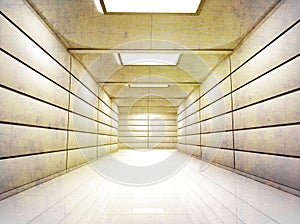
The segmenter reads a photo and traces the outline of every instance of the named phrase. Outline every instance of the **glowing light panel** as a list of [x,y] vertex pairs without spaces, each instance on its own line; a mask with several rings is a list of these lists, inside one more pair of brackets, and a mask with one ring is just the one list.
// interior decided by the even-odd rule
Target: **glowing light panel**
[[197,10],[201,1],[202,0],[146,0],[104,0],[107,12],[111,12],[140,13],[196,13]]
[[115,59],[118,64],[127,65],[177,65],[180,54],[178,53],[120,53],[114,55]]

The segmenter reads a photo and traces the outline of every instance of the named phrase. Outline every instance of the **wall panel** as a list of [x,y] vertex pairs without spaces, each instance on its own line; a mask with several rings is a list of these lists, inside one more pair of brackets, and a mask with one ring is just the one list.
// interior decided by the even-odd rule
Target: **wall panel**
[[98,85],[82,65],[73,57],[67,51],[58,39],[49,30],[38,16],[33,11],[25,1],[14,1],[14,7],[8,7],[12,4],[8,0],[0,1],[1,8],[0,25],[1,23],[0,36],[1,49],[0,54],[0,65],[2,69],[0,75],[0,164],[0,200],[14,194],[48,180],[75,168],[93,161],[103,155],[102,146],[106,153],[118,150],[117,140],[118,130],[118,109],[108,96]]
[[[141,99],[133,101],[128,101],[127,105],[122,101],[123,106],[119,107],[120,114],[119,117],[119,148],[126,149],[176,149],[177,140],[177,108],[173,106],[170,102],[162,98],[159,100],[149,98],[145,99]],[[132,102],[132,105],[128,104]]]
[[[296,0],[289,0],[281,3],[243,40],[234,52],[216,67],[203,82],[200,87],[200,108],[199,113],[200,129],[200,142],[202,153],[202,159],[232,170],[270,185],[300,196],[299,173],[300,162],[299,147],[300,104],[299,47],[300,32],[299,17],[299,5]],[[187,152],[188,141],[195,145],[195,140],[188,135],[191,122],[184,112],[189,105],[190,99],[179,106],[178,123],[179,127],[178,132],[178,150]]]
[[[47,128],[30,127],[19,125],[14,125],[0,124],[0,135],[1,139],[0,144],[0,152],[1,158],[6,157],[14,157],[23,155],[43,153],[48,152],[60,150],[66,150],[67,132],[63,130],[45,129]],[[3,161],[0,159],[0,163]]]
[[[4,50],[10,54],[15,56],[19,60],[26,64],[30,67],[38,71],[65,88],[68,88],[69,80],[69,76],[68,72],[55,61],[51,57],[50,55],[46,53],[31,40],[26,36],[9,20],[2,15],[0,18],[1,27],[0,38],[1,42],[1,46]],[[30,54],[27,53],[30,52]]]
[[220,148],[206,147],[201,147],[202,151],[202,156],[203,160],[208,161],[206,162],[211,162],[219,164],[225,166],[225,167],[234,168],[234,152],[231,150],[225,150]]
[[299,145],[300,129],[300,125],[295,125],[291,126],[286,126],[270,128],[263,128],[238,131],[235,132],[235,147],[242,150],[262,152],[270,153],[274,154],[291,155],[300,157]]
[[277,183],[277,184],[292,188],[295,192],[295,193],[299,190],[300,186],[300,175],[299,177],[300,169],[300,160],[297,158],[293,158],[277,156],[266,155],[253,153],[241,152],[236,152],[236,169],[246,173],[248,173],[261,178]]
[[33,97],[39,98],[50,103],[66,109],[68,108],[68,100],[69,96],[68,92],[53,82],[50,78],[39,73],[31,69],[30,68],[1,51],[0,54],[0,59],[1,73],[4,75],[0,75],[0,80],[1,84],[5,86]]
[[177,145],[177,150],[188,154],[197,157],[201,157],[200,136],[201,125],[200,124],[200,115],[199,111],[201,107],[200,102],[200,89],[198,85],[192,92],[188,97],[179,107],[177,118],[178,122],[178,140],[180,144]]
[[[28,97],[6,89],[0,87],[0,105],[1,103],[0,112],[0,121],[11,122],[40,126],[56,128],[66,129],[67,125],[67,111]],[[51,114],[51,116],[48,115]]]
[[66,152],[57,152],[53,153],[50,153],[38,155],[22,157],[1,160],[0,165],[0,170],[5,171],[0,173],[0,194],[6,193],[7,197],[9,191],[13,191],[15,194],[18,188],[22,187],[27,184],[31,184],[33,182],[38,182],[38,180],[42,179],[57,173],[61,173],[65,170],[66,164]]

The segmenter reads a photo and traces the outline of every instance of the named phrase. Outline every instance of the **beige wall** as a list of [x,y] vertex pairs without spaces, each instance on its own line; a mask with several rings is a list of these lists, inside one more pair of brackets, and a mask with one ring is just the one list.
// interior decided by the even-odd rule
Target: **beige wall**
[[[299,57],[300,43],[299,6],[298,0],[288,0],[278,6],[249,36],[234,52],[231,56],[223,61],[208,77],[201,86],[201,93],[198,99],[200,106],[199,114],[201,135],[198,150],[202,150],[202,159],[224,166],[263,182],[298,195],[300,191],[300,150],[299,146],[300,128],[300,92]],[[181,107],[178,117],[180,123],[180,117],[185,116],[189,103],[184,103]],[[183,145],[179,144],[179,151],[189,144],[186,137],[183,141]]]
[[175,149],[177,141],[177,124],[176,119],[177,109],[172,103],[167,100],[162,98],[156,99],[146,99],[132,100],[132,106],[119,106],[119,110],[120,114],[119,119],[119,149]]
[[1,71],[0,76],[0,170],[0,199],[8,196],[47,180],[94,160],[105,153],[117,150],[118,120],[118,110],[116,106],[85,70],[65,49],[27,5],[22,1],[14,1],[12,8],[9,1],[1,1],[1,11],[0,22],[1,26],[0,39],[1,43],[0,62]]
[[199,101],[200,93],[200,89],[198,86],[189,96],[187,100],[182,103],[178,108],[178,115],[177,119],[178,125],[178,143],[177,148],[179,151],[193,155],[197,157],[201,157],[200,142],[200,115],[199,111],[200,107]]

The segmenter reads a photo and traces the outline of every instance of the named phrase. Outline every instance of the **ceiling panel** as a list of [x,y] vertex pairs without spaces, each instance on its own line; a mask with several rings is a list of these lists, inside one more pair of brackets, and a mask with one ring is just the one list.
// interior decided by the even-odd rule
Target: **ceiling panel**
[[[264,17],[269,10],[275,6],[280,0],[232,0],[228,1],[220,0],[205,0],[199,15],[133,14],[103,15],[98,12],[92,0],[74,0],[70,1],[54,0],[26,0],[62,40],[69,49],[89,70],[99,84],[104,84],[104,88],[111,97],[117,97],[140,98],[149,95],[159,96],[165,98],[178,98],[187,97],[195,87],[194,83],[201,83],[215,66],[225,57],[224,50],[230,53],[240,42]],[[158,50],[163,51],[170,50],[175,52],[180,50],[189,51],[189,54],[184,53],[176,66],[122,66],[117,64],[112,54],[116,49],[131,50]],[[136,89],[128,88],[125,84],[131,82],[164,82],[176,84],[164,89]],[[81,51],[83,48],[88,51]]]
[[175,97],[178,98],[186,98],[195,87],[196,86],[190,85],[178,85],[170,86],[167,88],[132,88],[128,87],[125,85],[104,85],[103,87],[105,91],[109,94],[109,96],[113,98],[122,97],[126,97],[130,98],[134,97],[138,99],[143,98],[149,95],[157,97],[166,98],[166,99]]

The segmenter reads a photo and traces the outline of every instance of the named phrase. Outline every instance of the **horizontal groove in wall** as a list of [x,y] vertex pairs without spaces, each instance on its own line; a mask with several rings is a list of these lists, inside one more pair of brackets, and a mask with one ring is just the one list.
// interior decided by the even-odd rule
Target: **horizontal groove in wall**
[[[104,146],[110,146],[113,144],[108,143],[106,144],[99,144],[95,145],[87,146],[78,147],[68,148],[69,151],[76,150],[81,150],[90,148],[94,148]],[[65,150],[64,150],[62,151],[67,151]]]
[[[299,192],[299,189],[294,188],[290,186],[286,185],[283,183],[279,183],[272,180],[272,181],[263,177],[261,177],[257,175],[250,173],[246,173],[240,170],[236,169],[237,173],[244,176],[249,177],[249,175],[252,176],[256,177],[256,178],[256,180],[265,184],[269,185],[271,184],[266,183],[263,181],[259,180],[259,179],[265,180],[267,182],[269,182],[277,184],[281,186],[283,186],[289,189],[292,189],[298,192]],[[285,192],[292,193],[283,189],[280,190],[282,190],[287,191]],[[257,178],[259,178],[258,180]],[[298,194],[297,196],[299,196]]]
[[236,92],[237,90],[241,89],[246,86],[255,81],[272,72],[286,64],[298,58],[300,54],[298,54],[288,59],[272,68],[265,72],[259,75],[253,79],[243,84],[237,88],[232,91],[232,93]]
[[87,146],[77,147],[69,148],[67,149],[71,151],[74,150],[78,150],[92,148],[98,147],[100,145],[92,145],[91,146]]
[[199,109],[190,114],[184,117],[179,120],[176,121],[179,122],[180,122],[192,116],[192,115],[196,115],[195,114],[200,112],[201,109]]
[[[250,57],[233,71],[226,76],[213,86],[200,96],[200,98],[206,94],[214,88],[216,87],[231,75],[241,68],[242,67],[256,56],[264,50],[278,39],[290,30],[299,23],[300,20],[297,20],[297,21],[281,33],[267,44],[262,48]],[[208,75],[208,76],[214,72],[214,70],[212,70]]]
[[[15,27],[38,47],[47,55],[54,61],[69,74],[77,81],[82,85],[90,92],[99,100],[101,101],[111,109],[111,111],[117,115],[119,114],[115,111],[105,102],[96,94],[79,79],[73,74],[57,60],[47,51],[42,47],[35,41],[25,32],[19,27],[11,20],[5,15],[1,12],[0,13],[0,14],[7,20]],[[21,60],[16,57],[5,50],[1,48],[1,51],[13,58],[27,67],[55,84],[68,92],[71,92],[53,80],[49,78],[48,77]]]
[[[72,77],[76,80],[86,89],[85,93],[91,92],[93,95],[88,94],[94,101],[94,98],[98,105],[99,100],[104,103],[108,108],[109,114],[106,114],[106,112],[101,110],[92,104],[88,102],[81,97],[75,93],[73,93],[69,90],[70,86],[70,82],[65,85],[61,85],[54,77],[53,79],[48,77],[49,71],[39,72],[44,70],[39,68],[35,69],[36,65],[34,61],[28,64],[24,61],[32,61],[27,57],[22,60],[16,57],[18,55],[16,52],[16,56],[1,48],[1,52],[5,53],[4,57],[8,56],[14,60],[9,59],[14,64],[20,66],[21,69],[29,69],[28,72],[33,77],[41,78],[46,83],[51,85],[57,90],[62,93],[62,95],[66,94],[75,96],[76,101],[78,99],[95,109],[98,113],[100,112],[107,115],[112,121],[118,122],[114,115],[118,115],[118,112],[114,111],[114,107],[117,111],[117,107],[109,106],[110,101],[109,99],[107,100],[109,103],[104,102],[104,100],[99,97],[99,87],[94,88],[98,90],[94,92],[78,78],[72,72],[68,70],[68,65],[65,66],[61,63],[48,51],[40,45],[31,37],[7,16],[1,11],[0,13],[9,23],[13,25],[12,35],[21,33],[22,38],[27,38],[30,42],[34,44],[32,47],[38,50],[45,56],[49,56],[48,61],[52,65],[61,72],[64,72],[65,77],[69,79]],[[83,113],[74,111],[64,104],[59,104],[57,100],[52,100],[51,95],[45,95],[44,99],[40,98],[42,96],[35,94],[38,91],[31,91],[20,89],[20,91],[18,87],[12,88],[9,87],[10,84],[7,86],[0,84],[0,88],[4,88],[12,92],[16,93],[20,96],[24,96],[39,102],[41,102],[45,105],[49,105],[67,112],[68,116],[72,113],[84,118],[94,121],[98,124],[102,124],[110,127],[109,132],[116,130],[119,128],[107,124],[102,122],[97,119],[93,119],[93,114],[89,117]],[[48,151],[38,152],[33,153],[33,152],[26,153],[13,156],[0,157],[0,160],[7,160],[11,159],[14,163],[16,158],[24,158],[25,163],[30,157],[36,156],[40,156],[47,159],[57,155],[59,156],[62,155],[66,157],[66,161],[61,162],[64,164],[68,159],[68,152],[71,152],[73,150],[77,150],[86,149],[86,151],[92,152],[93,148],[104,146],[116,146],[119,144],[114,143],[99,145],[99,144],[91,146],[75,147],[68,148],[68,137],[66,143],[60,147],[55,147],[56,149],[52,150],[48,149]],[[118,135],[110,134],[99,134],[98,131],[91,129],[93,131],[84,131],[68,129],[68,127],[56,128],[61,126],[49,127],[45,125],[36,125],[32,124],[26,119],[24,123],[20,122],[20,123],[12,121],[13,122],[0,121],[0,124],[5,125],[13,125],[17,127],[22,126],[30,128],[37,128],[32,130],[38,130],[38,128],[61,131],[67,135],[67,137],[70,136],[66,133],[73,133],[71,132],[81,133],[85,133],[93,135],[103,135],[116,138]],[[45,176],[26,183],[22,182],[22,185],[8,190],[4,192],[1,192],[1,195],[11,191],[19,190],[15,193],[22,191],[25,186],[29,186],[33,183],[41,182],[49,177],[53,177],[56,175],[67,172],[68,166],[66,171],[65,169],[48,175],[44,174]],[[62,47],[62,50],[59,52],[64,52]],[[47,150],[43,146],[42,149]],[[70,103],[70,96],[69,98],[69,105]],[[8,49],[12,49],[9,46]],[[52,54],[56,56],[56,53]],[[106,96],[103,97],[106,99]],[[58,150],[58,148],[62,148]]]
[[[127,122],[134,121],[148,121],[148,119],[120,119],[118,120],[119,122],[124,121],[129,121]],[[177,122],[177,120],[175,119],[163,119],[164,122],[165,121],[172,121]],[[150,118],[149,120],[152,121],[161,121],[162,119],[154,119]]]
[[[143,130],[139,131],[141,130],[132,130],[128,131],[118,130],[121,132],[130,132],[128,133],[137,132],[143,132],[148,133],[148,131]],[[167,131],[169,130],[163,131],[155,130],[156,134],[158,131],[159,133],[172,132],[177,132],[177,130],[173,131]]]
[[[191,106],[194,104],[198,101],[199,97],[197,98],[190,103],[189,105],[185,105],[185,108],[181,111],[178,113],[176,114],[179,115],[189,108]],[[188,99],[194,92],[197,88],[199,88],[198,90],[200,95],[200,86],[201,86],[199,83],[198,87],[193,90],[187,97],[187,98],[184,99]],[[183,103],[179,104],[178,108],[177,109],[182,105],[182,104]],[[182,101],[185,102],[187,101]]]
[[[204,162],[211,163],[216,166],[222,168],[223,168],[230,171],[238,174],[249,178],[254,179],[260,182],[274,187],[274,186],[269,183],[273,183],[277,185],[285,187],[288,189],[290,189],[295,190],[298,194],[294,194],[298,196],[299,196],[299,194],[299,190],[281,183],[278,183],[264,178],[251,173],[247,173],[240,170],[234,169],[218,163],[213,161],[208,160],[204,158],[201,158]],[[292,192],[286,190],[286,189],[280,189],[285,191],[287,192],[290,193]]]
[[[199,100],[225,80],[231,75],[252,59],[261,52],[268,46],[281,36],[280,34],[278,37],[277,37],[263,48],[263,49],[260,50],[255,54],[247,60],[241,65],[229,74],[204,93],[197,99],[194,101],[180,112],[178,115],[179,115],[182,113],[191,106],[198,100]],[[274,67],[250,81],[237,88],[231,92],[226,94],[223,96],[215,100],[201,109],[201,110],[207,107],[221,99],[225,97],[251,83],[262,77],[267,74],[275,70],[285,64],[299,57],[299,54],[298,54],[293,57],[288,59],[280,64]],[[298,24],[299,20],[295,23],[285,31],[282,34],[282,35],[292,28],[293,27]]]
[[[40,128],[54,130],[64,131],[75,132],[91,134],[96,134],[108,136],[118,136],[113,134],[109,134],[98,132],[94,132],[78,130],[70,129],[56,128],[52,127],[42,126],[27,124],[12,122],[0,121],[0,124],[9,125],[21,126],[25,127],[36,128]],[[114,129],[118,130],[117,128],[111,127]]]
[[111,119],[117,122],[119,121],[114,118],[113,117],[113,116],[106,113],[107,112],[102,111],[98,108],[96,108],[98,107],[91,104],[82,98],[77,95],[73,94],[75,93],[70,92],[70,94],[71,94],[75,97],[79,99],[89,105],[96,110],[98,110],[96,111],[104,114],[110,118]]
[[54,107],[65,111],[69,111],[68,109],[55,104],[42,99],[36,97],[20,91],[4,85],[0,84],[0,88],[2,88],[18,94],[35,100],[46,104]]
[[[267,128],[282,127],[289,126],[300,125],[300,121],[298,122],[289,123],[285,123],[270,125],[259,126],[251,127],[241,128],[233,129],[229,129],[217,131],[211,131],[201,132],[201,134],[207,134],[220,133],[224,132],[241,131],[249,130],[262,129]],[[179,136],[188,136],[190,135],[186,135],[182,134]],[[177,129],[181,129],[183,128],[179,128]]]
[[187,134],[179,134],[178,137],[187,136],[191,136],[200,135],[200,131],[199,133]]
[[181,112],[177,113],[177,115],[180,115],[181,114],[193,105],[202,97],[199,97],[196,99],[190,104],[184,108]]
[[199,123],[199,124],[202,122],[197,121],[195,122],[194,122],[190,124],[179,127],[178,126],[178,131],[180,129],[187,128],[188,127]]
[[[272,96],[256,102],[243,106],[239,108],[222,113],[205,119],[201,120],[201,122],[207,121],[208,120],[213,119],[217,117],[225,115],[236,111],[244,109],[248,107],[250,107],[254,105],[262,103],[276,98],[290,94],[295,92],[300,91],[300,88],[297,88],[286,92],[275,95]],[[177,122],[179,122],[185,119],[182,119]],[[200,111],[201,112],[202,108]]]
[[[35,100],[46,104],[54,107],[65,111],[68,112],[78,115],[85,118],[96,122],[99,123],[112,127],[111,125],[108,125],[101,121],[96,120],[86,116],[79,113],[57,105],[52,103],[36,97],[30,95],[26,93],[20,92],[19,90],[13,89],[9,87],[5,86],[1,84],[0,83],[0,88],[2,88],[13,92],[21,95]],[[49,126],[48,128],[50,128]]]
[[61,152],[66,152],[69,150],[67,149],[62,149],[60,150],[54,150],[50,151],[38,152],[34,153],[22,154],[11,156],[0,157],[0,160],[15,159],[13,158],[27,157],[41,155],[47,154],[51,154]]
[[[295,92],[300,91],[300,87],[294,87],[293,89],[289,86],[290,91],[285,90],[288,88],[283,88],[284,92],[274,91],[266,96],[258,95],[251,103],[247,102],[244,106],[233,108],[233,99],[231,96],[231,108],[230,110],[214,116],[207,117],[203,120],[199,121],[201,126],[202,122],[210,120],[211,122],[215,118],[226,115],[226,116],[231,115],[232,127],[225,126],[225,117],[223,130],[215,129],[220,131],[212,131],[208,128],[204,133],[201,129],[201,136],[205,136],[207,134],[222,133],[233,133],[233,146],[223,145],[228,148],[205,145],[201,142],[200,147],[209,151],[209,148],[216,149],[225,150],[230,151],[229,154],[236,152],[240,152],[249,156],[252,154],[255,159],[255,155],[266,155],[266,158],[270,158],[271,156],[276,160],[278,159],[279,161],[285,158],[296,159],[293,161],[299,161],[300,157],[297,153],[289,153],[293,155],[283,154],[286,153],[280,150],[278,152],[267,152],[266,148],[262,145],[261,147],[255,147],[257,145],[249,144],[243,149],[235,148],[234,143],[234,134],[238,134],[239,131],[245,131],[245,132],[257,129],[262,129],[262,133],[269,128],[284,127],[291,127],[296,125],[300,125],[300,120],[295,117],[293,120],[289,119],[280,119],[281,123],[269,122],[265,118],[264,123],[250,123],[253,125],[247,125],[241,128],[236,128],[233,124],[234,119],[233,118],[234,112],[242,110],[252,106],[261,104],[259,108],[270,109],[272,110],[274,108],[267,108],[268,104],[264,104],[264,103]],[[285,38],[283,35],[285,34],[298,24],[300,20],[296,20],[298,21],[294,23],[278,35],[268,43],[258,50],[250,57],[247,54],[248,59],[246,60],[233,71],[230,71],[228,75],[223,73],[224,77],[219,81],[203,93],[201,92],[199,98],[191,104],[187,106],[179,113],[180,119],[178,122],[181,122],[182,126],[177,129],[184,132],[184,128],[199,123],[195,122],[191,124],[185,125],[186,119],[198,112],[204,117],[201,112],[204,109],[230,95],[233,96],[233,94],[240,90],[246,89],[247,86],[252,83],[251,87],[253,86],[263,77],[267,78],[267,75],[271,76],[273,72],[279,70],[281,67],[286,65],[299,57],[300,53],[283,58],[280,62],[268,67],[268,71],[255,72],[254,76],[250,77],[247,76],[247,80],[244,80],[242,85],[238,85],[236,89],[233,90],[231,85],[231,92],[220,92],[226,94],[213,101],[207,101],[210,103],[201,108],[201,104],[199,110],[187,116],[183,113],[198,100],[206,99],[206,98],[211,91],[223,82],[229,78],[239,70],[243,68],[247,63],[252,62],[251,60],[262,52],[264,53],[268,53],[269,48],[265,51],[264,51],[269,45],[272,51],[272,43],[276,47],[275,41],[279,39],[280,37]],[[299,190],[286,185],[285,183],[281,183],[270,180],[266,178],[254,175],[252,173],[248,173],[247,176],[255,176],[264,180],[278,184],[295,190]],[[194,146],[195,141],[193,144],[186,142],[185,137],[190,135],[179,134],[179,138],[181,137],[183,142],[177,144],[181,147],[186,146]],[[238,170],[234,170],[234,172],[242,172]],[[239,113],[241,117],[244,114]],[[188,120],[192,121],[195,119],[190,119]],[[215,121],[223,121],[219,119]],[[243,148],[242,144],[239,148]],[[209,73],[212,74],[214,70]],[[298,105],[293,104],[294,107]],[[257,91],[263,91],[262,89]],[[180,105],[184,107],[184,104]],[[213,108],[217,108],[214,105]],[[245,116],[243,119],[247,119]],[[207,144],[213,144],[212,142]],[[249,75],[251,74],[248,70]],[[248,93],[244,91],[243,93]],[[216,106],[220,105],[218,103]],[[210,123],[206,124],[207,125],[211,124]],[[258,108],[256,107],[253,110]],[[289,144],[288,142],[285,143]],[[218,150],[211,150],[216,151]]]
[[[117,137],[121,138],[131,137],[142,138],[146,138],[149,136],[147,135],[141,136],[137,136],[129,135],[127,136],[124,135],[120,136]],[[176,135],[172,136],[150,136],[149,138],[155,137],[170,138],[176,138],[180,136],[174,136]]]
[[[119,109],[123,109],[124,107],[124,109],[129,108],[146,108],[149,106],[147,105],[143,105],[145,106],[118,106]],[[151,108],[169,108],[176,109],[176,108],[175,106],[161,105],[160,106],[154,105],[149,105]]]
[[160,127],[158,126],[163,127],[177,127],[177,125],[152,125],[154,124],[147,125],[143,125],[133,124],[129,124],[127,125],[119,125],[119,127],[126,127],[130,126],[147,127],[157,126]]
[[[149,144],[175,144],[179,142],[165,141],[149,141]],[[125,144],[125,145],[129,144],[133,143],[132,144],[138,143],[142,144],[143,143],[147,144],[145,142],[139,141],[118,141],[118,144]]]
[[257,52],[249,58],[246,60],[239,66],[234,70],[230,73],[232,74],[234,73],[242,67],[256,56],[264,50],[271,45],[277,40],[285,34],[299,23],[300,19],[298,20],[285,30],[282,32],[267,44],[263,47]]
[[257,101],[253,103],[240,107],[232,110],[232,112],[233,112],[244,109],[248,107],[262,103],[276,98],[290,94],[295,92],[300,91],[300,86],[299,88],[293,89],[286,92],[274,95],[270,97],[266,98],[262,100]]
[[[77,95],[70,91],[70,95],[71,94],[82,101],[89,105],[96,110],[98,111],[96,112],[100,112],[111,118],[112,120],[117,121],[113,116],[114,115],[110,115],[105,112],[101,110],[96,106],[95,106],[87,101],[81,97]],[[111,112],[113,112],[112,108],[108,106],[108,108],[109,108]],[[97,100],[102,100],[98,97],[96,97]],[[118,115],[117,113],[116,115]]]
[[200,134],[200,132],[195,134],[194,133],[192,134],[183,134],[177,136],[179,137],[184,137],[195,136],[199,136]]
[[1,48],[0,50],[8,56],[12,58],[16,61],[25,66],[28,68],[41,76],[46,79],[53,83],[67,92],[69,92],[69,90],[60,84],[55,81],[51,79],[47,76],[42,73],[31,66],[18,58],[4,49]]
[[[143,112],[145,113],[139,112],[137,113],[135,112],[131,113],[119,113],[119,116],[129,116],[127,115],[132,116],[144,114],[153,115],[158,115],[154,112]],[[159,115],[168,115],[176,117],[177,115],[177,113],[171,113],[166,112],[162,113],[159,113]]]
[[197,144],[185,143],[178,142],[178,144],[186,146],[194,146],[201,147],[200,144]]
[[300,120],[299,122],[287,123],[276,124],[272,125],[258,126],[252,127],[240,128],[236,129],[232,129],[232,131],[242,131],[249,130],[262,129],[267,128],[282,127],[289,126],[300,125]]
[[[54,177],[50,179],[52,179],[56,177],[54,176],[58,176],[66,173],[68,171],[64,170],[60,170],[62,171],[59,171],[49,175],[47,175],[44,177],[32,181],[19,186],[11,189],[9,190],[4,191],[0,193],[0,195],[10,192],[14,191],[21,188],[34,183],[39,182],[43,180],[46,180],[42,182],[44,182],[48,181],[47,178],[52,177]],[[26,188],[20,191],[17,192],[19,193],[28,189],[29,188]],[[10,197],[9,195],[7,198]],[[3,199],[5,199],[4,197]],[[1,198],[0,200],[2,200]]]
[[[69,74],[73,76],[72,77],[82,84],[84,87],[94,95],[97,97],[99,97],[92,91],[74,75],[63,65],[56,59],[46,50],[40,45],[24,31],[15,23],[7,16],[4,13],[0,12],[1,15],[9,22],[19,31],[25,36],[39,48],[54,61]],[[26,65],[28,64],[24,63],[25,62],[22,63],[31,69],[33,69],[35,72],[36,70],[32,68],[33,67]],[[19,61],[21,60],[16,59]],[[40,72],[37,73],[41,74]],[[15,56],[14,58],[16,58]]]
[[[0,50],[4,52],[4,53],[8,55],[32,70],[48,80],[55,84],[59,87],[66,91],[66,92],[71,94],[75,97],[86,103],[98,111],[108,116],[113,120],[117,122],[119,121],[117,120],[110,115],[105,113],[105,112],[100,110],[95,106],[91,104],[82,98],[77,95],[76,95],[61,85],[50,79],[49,78],[33,68],[9,53],[9,52],[6,51],[2,49]],[[81,114],[55,104],[42,99],[23,92],[4,85],[0,84],[0,87],[11,91],[30,98],[44,103],[63,110],[75,113],[79,115],[83,116],[85,115],[81,115]],[[113,110],[109,107],[111,110],[111,111]],[[84,117],[88,118],[90,117],[86,117],[86,116]]]
[[275,156],[286,157],[291,158],[300,159],[300,156],[289,155],[277,153],[272,153],[259,151],[249,150],[235,149],[222,147],[218,147],[206,145],[200,145],[200,147],[212,148],[216,149],[227,150],[231,151],[242,152],[258,154],[268,155]]

